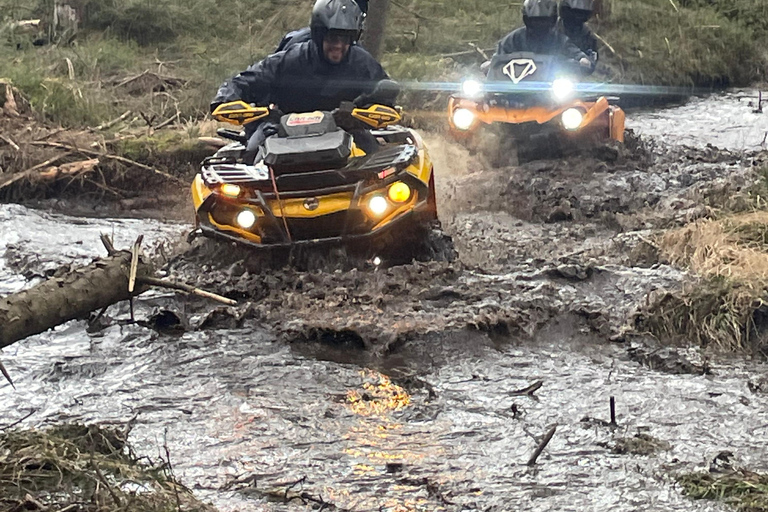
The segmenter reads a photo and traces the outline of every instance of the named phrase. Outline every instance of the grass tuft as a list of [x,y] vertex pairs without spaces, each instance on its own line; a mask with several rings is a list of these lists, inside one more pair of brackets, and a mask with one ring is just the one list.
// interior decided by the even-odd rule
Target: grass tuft
[[122,432],[91,426],[64,424],[45,430],[13,430],[0,433],[0,510],[98,510],[102,512],[129,510],[140,512],[168,512],[172,511],[207,512],[214,509],[197,501],[190,492],[173,479],[166,463],[154,465],[141,462],[130,452]]
[[683,487],[685,494],[694,499],[705,499],[722,501],[731,505],[739,512],[768,512],[768,476],[741,469],[727,474],[697,473],[684,474],[677,477],[678,483]]

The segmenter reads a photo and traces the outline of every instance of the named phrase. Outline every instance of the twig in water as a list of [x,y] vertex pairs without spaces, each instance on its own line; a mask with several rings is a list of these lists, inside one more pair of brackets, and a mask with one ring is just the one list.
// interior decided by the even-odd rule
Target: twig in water
[[140,234],[134,244],[132,250],[132,256],[129,275],[128,289],[129,293],[132,293],[135,287],[136,275],[138,268],[138,264],[140,248],[141,243],[143,239],[143,234]]
[[542,440],[527,463],[528,466],[532,466],[535,465],[537,459],[548,444],[552,438],[556,430],[557,425],[554,425],[547,433]]
[[617,425],[616,421],[615,404],[615,397],[611,396],[609,400],[610,408],[610,425],[615,426]]
[[9,429],[14,427],[18,425],[28,418],[30,417],[37,412],[37,408],[28,413],[23,417],[6,426],[0,427],[0,431]]
[[542,380],[538,380],[529,386],[525,388],[509,392],[509,396],[522,396],[526,395],[531,396],[540,388],[544,385]]
[[236,301],[222,296],[181,283],[177,283],[157,278],[140,276],[136,278],[138,282],[152,286],[155,286],[184,291],[196,295],[212,299],[228,305],[237,305]]
[[100,236],[102,243],[107,251],[109,256],[115,255],[118,251],[114,247],[108,235],[104,233],[101,233]]
[[0,364],[0,372],[2,372],[2,374],[11,385],[15,391],[16,388],[9,374],[1,361]]

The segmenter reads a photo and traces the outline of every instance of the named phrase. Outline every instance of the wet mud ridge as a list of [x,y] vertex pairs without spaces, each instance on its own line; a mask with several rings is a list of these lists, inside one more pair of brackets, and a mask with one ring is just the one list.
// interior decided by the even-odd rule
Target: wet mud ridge
[[[712,205],[738,194],[760,178],[757,169],[767,156],[763,154],[741,154],[710,148],[656,147],[631,137],[626,147],[606,146],[565,160],[533,162],[516,168],[485,168],[482,172],[440,176],[443,225],[459,251],[458,262],[418,262],[396,267],[300,271],[293,269],[264,269],[248,253],[203,241],[168,265],[169,272],[193,280],[196,285],[239,300],[245,305],[230,313],[220,309],[205,316],[197,325],[209,327],[265,325],[289,342],[310,342],[364,349],[375,356],[393,354],[402,345],[429,335],[469,330],[483,332],[496,339],[531,339],[548,326],[558,324],[564,335],[616,342],[644,337],[633,330],[634,317],[652,294],[678,289],[690,276],[662,261],[651,233],[713,214]],[[681,356],[655,365],[674,371],[704,371]],[[643,349],[633,346],[629,354],[641,361],[653,363]]]

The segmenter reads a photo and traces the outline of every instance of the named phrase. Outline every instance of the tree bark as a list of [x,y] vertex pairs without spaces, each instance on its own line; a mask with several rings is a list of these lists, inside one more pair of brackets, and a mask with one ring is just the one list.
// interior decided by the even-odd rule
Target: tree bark
[[379,59],[384,48],[385,31],[390,0],[370,0],[368,13],[365,23],[365,29],[362,39],[362,45],[374,58]]
[[[133,293],[128,293],[128,277],[131,260],[131,253],[127,251],[117,251],[111,256],[98,260],[87,266],[72,270],[63,276],[49,279],[27,290],[0,299],[0,349],[29,336],[40,333],[67,321],[84,317],[92,311],[97,310],[139,294],[149,289],[142,285],[137,286]],[[137,275],[141,277],[152,275],[152,267],[148,264],[140,260]]]

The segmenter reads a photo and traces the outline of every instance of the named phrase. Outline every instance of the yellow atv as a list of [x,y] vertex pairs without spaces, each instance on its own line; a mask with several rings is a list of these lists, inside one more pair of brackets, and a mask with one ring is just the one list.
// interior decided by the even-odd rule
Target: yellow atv
[[415,131],[398,125],[401,115],[397,109],[379,104],[359,107],[350,102],[333,111],[281,114],[272,109],[236,101],[218,106],[212,114],[218,120],[242,126],[273,119],[276,133],[266,137],[255,155],[247,156],[245,134],[229,130],[219,130],[219,135],[235,140],[204,160],[192,184],[192,194],[198,229],[202,234],[259,249],[307,247],[326,244],[353,245],[366,251],[370,257],[393,258],[393,254],[414,256],[412,235],[427,237],[437,218],[433,166],[422,139]]
[[515,139],[519,156],[523,159],[561,155],[562,150],[582,147],[610,140],[623,142],[625,116],[623,111],[612,102],[616,98],[608,98],[593,91],[594,84],[578,82],[579,71],[577,63],[568,62],[556,56],[520,52],[511,54],[497,54],[491,59],[485,81],[467,80],[462,84],[460,93],[449,98],[448,113],[449,123],[453,133],[460,138],[467,138],[484,125],[502,125],[502,137]]

